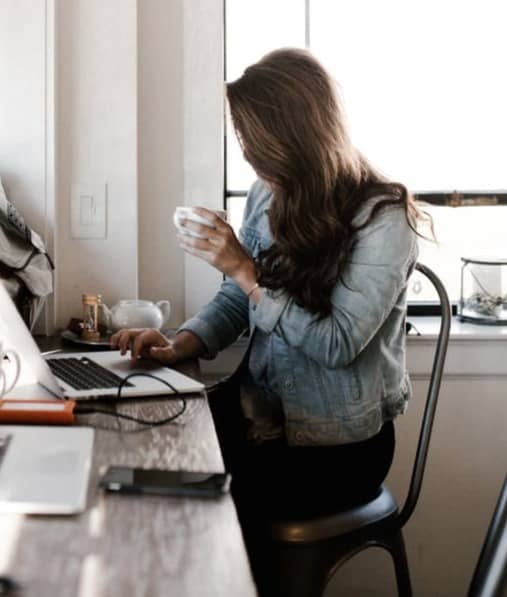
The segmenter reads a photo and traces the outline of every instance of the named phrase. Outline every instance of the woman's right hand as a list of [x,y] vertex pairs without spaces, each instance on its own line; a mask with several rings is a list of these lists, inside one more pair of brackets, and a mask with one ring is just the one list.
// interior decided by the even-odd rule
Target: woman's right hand
[[181,360],[178,356],[174,347],[174,342],[162,334],[158,329],[152,328],[134,328],[132,329],[121,329],[112,335],[110,341],[110,345],[112,349],[119,349],[121,355],[125,355],[130,349],[131,355],[131,360],[135,361],[139,358],[151,358],[165,364],[174,364],[176,361]]

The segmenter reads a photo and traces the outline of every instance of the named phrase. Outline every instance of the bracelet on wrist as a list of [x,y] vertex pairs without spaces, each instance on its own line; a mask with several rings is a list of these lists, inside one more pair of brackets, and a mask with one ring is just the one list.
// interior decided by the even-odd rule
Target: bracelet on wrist
[[247,297],[251,297],[250,296],[256,289],[260,287],[259,283],[256,283],[246,294]]

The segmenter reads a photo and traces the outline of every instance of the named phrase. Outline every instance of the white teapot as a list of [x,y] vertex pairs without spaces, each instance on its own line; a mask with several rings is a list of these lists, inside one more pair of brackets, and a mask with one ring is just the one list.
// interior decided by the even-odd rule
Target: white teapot
[[167,325],[169,320],[171,309],[169,300],[162,300],[155,303],[145,300],[121,300],[110,309],[103,302],[100,306],[101,314],[101,318],[109,330],[116,331],[122,328],[155,328],[159,329]]

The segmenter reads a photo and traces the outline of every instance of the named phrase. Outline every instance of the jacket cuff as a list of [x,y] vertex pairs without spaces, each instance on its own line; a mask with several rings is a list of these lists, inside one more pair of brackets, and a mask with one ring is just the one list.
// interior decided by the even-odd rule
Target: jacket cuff
[[196,315],[182,324],[178,329],[176,333],[183,331],[190,331],[200,338],[206,348],[206,353],[200,358],[209,359],[215,358],[220,349],[217,336],[213,328],[205,321],[197,316]]
[[285,292],[277,291],[276,292],[264,288],[260,302],[254,306],[252,315],[253,323],[261,330],[266,333],[271,333],[275,328],[279,320],[289,301],[289,297]]

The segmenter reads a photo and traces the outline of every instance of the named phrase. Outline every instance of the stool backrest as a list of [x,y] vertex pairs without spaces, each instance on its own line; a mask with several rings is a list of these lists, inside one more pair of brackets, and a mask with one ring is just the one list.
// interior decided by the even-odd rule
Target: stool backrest
[[433,363],[421,430],[418,443],[414,466],[407,497],[399,515],[398,520],[401,527],[407,522],[415,508],[421,489],[435,413],[438,400],[449,337],[451,318],[451,307],[447,293],[441,281],[431,269],[417,262],[415,267],[418,271],[428,278],[437,291],[441,305],[441,317],[440,328]]
[[507,477],[506,477],[485,539],[469,590],[469,597],[501,597],[507,595]]

